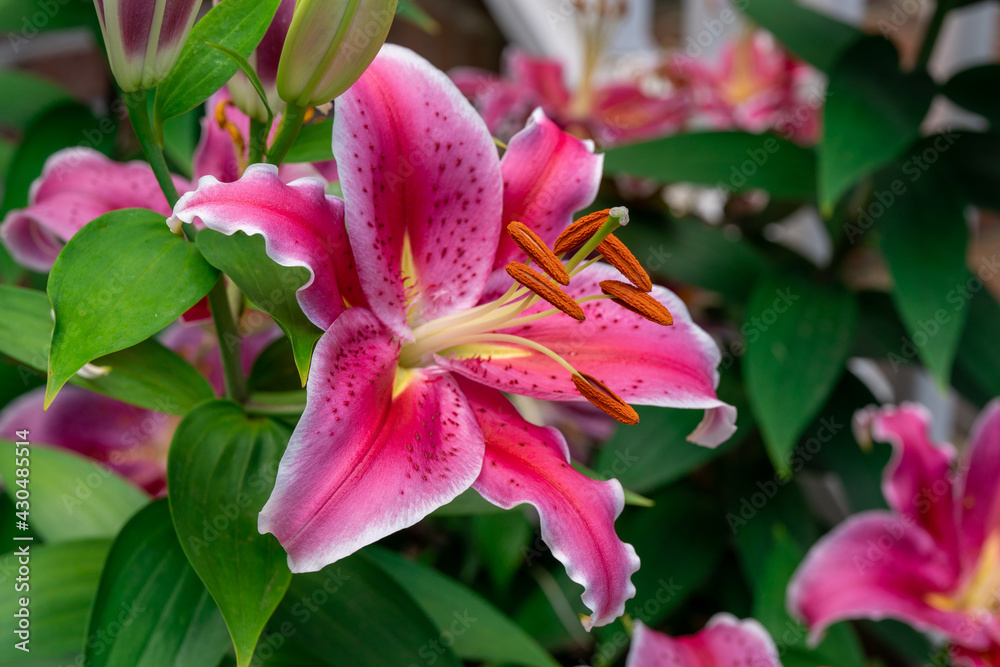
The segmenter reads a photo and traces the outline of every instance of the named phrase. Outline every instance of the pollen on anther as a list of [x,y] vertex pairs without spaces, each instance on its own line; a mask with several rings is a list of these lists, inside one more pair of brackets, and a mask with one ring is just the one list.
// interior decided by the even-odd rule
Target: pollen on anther
[[580,321],[585,320],[585,314],[580,304],[541,274],[520,262],[509,262],[505,268],[506,272],[516,281],[564,313]]
[[609,388],[606,384],[587,374],[577,373],[572,375],[572,381],[581,395],[594,405],[619,422],[629,425],[633,425],[639,423],[639,417],[635,410]]
[[573,250],[577,248],[594,236],[608,218],[611,209],[604,209],[582,217],[567,227],[558,237],[553,248],[555,254],[560,255]]
[[514,221],[509,224],[507,228],[508,233],[517,246],[531,259],[537,263],[552,279],[564,286],[570,284],[570,277],[565,267],[551,250],[545,244],[543,240],[528,227],[520,222]]
[[660,325],[669,326],[673,324],[673,319],[669,310],[649,294],[630,284],[613,280],[608,280],[599,282],[602,292],[606,295],[611,296],[613,301],[624,308]]

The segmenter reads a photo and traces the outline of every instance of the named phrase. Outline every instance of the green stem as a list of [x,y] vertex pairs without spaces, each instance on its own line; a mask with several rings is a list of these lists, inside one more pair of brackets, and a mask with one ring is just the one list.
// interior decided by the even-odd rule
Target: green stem
[[223,368],[227,398],[244,404],[247,398],[247,388],[241,361],[241,340],[235,322],[225,286],[225,275],[220,275],[219,279],[208,295],[209,305],[213,316]]
[[148,91],[140,93],[126,93],[124,99],[133,129],[144,153],[167,200],[170,207],[175,205],[179,197],[177,190],[164,158],[162,150],[157,142],[151,126],[146,99]]
[[[240,352],[240,340],[229,304],[223,275],[219,279],[208,295],[209,303],[215,324],[226,383],[227,396],[240,402],[245,401],[247,390],[242,368]],[[125,94],[125,102],[133,128],[142,149],[170,206],[175,206],[179,196],[164,158],[162,150],[154,135],[150,122],[146,98],[147,90],[142,94]]]
[[287,103],[280,127],[272,145],[268,151],[267,162],[273,165],[280,165],[288,151],[298,135],[308,108],[291,103]]
[[929,62],[947,14],[952,8],[955,0],[937,0],[935,11],[928,25],[917,57],[916,66],[919,69],[926,69]]
[[266,144],[267,136],[270,130],[270,124],[251,118],[250,127],[248,164],[254,164],[262,162],[264,150]]

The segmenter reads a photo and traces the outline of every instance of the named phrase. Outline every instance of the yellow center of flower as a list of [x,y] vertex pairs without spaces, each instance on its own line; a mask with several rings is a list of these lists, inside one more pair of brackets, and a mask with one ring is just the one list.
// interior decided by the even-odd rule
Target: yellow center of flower
[[[639,417],[625,402],[599,380],[577,370],[565,358],[542,344],[521,336],[500,332],[562,313],[581,321],[586,318],[581,304],[598,299],[610,299],[625,308],[662,325],[672,324],[672,318],[666,308],[647,293],[652,289],[651,281],[637,260],[612,233],[627,220],[627,211],[622,208],[599,211],[582,218],[566,229],[551,249],[525,225],[515,222],[507,226],[511,238],[544,273],[535,270],[522,262],[510,262],[505,269],[515,282],[502,296],[479,306],[430,321],[413,328],[414,341],[403,344],[399,364],[401,371],[432,365],[436,354],[459,359],[488,358],[492,359],[515,358],[537,353],[545,355],[567,370],[581,395],[623,423],[636,423]],[[602,281],[602,294],[573,298],[560,287],[602,257],[634,282]],[[528,314],[524,313],[541,300],[548,302],[553,308]],[[406,376],[397,374],[397,387],[405,386]],[[413,276],[407,270],[404,251],[404,278]],[[596,249],[598,256],[587,259]],[[414,287],[408,282],[408,291]]]
[[976,569],[957,592],[948,595],[935,593],[929,594],[926,599],[929,604],[940,610],[951,612],[959,612],[978,615],[983,614],[1000,615],[1000,533],[994,532],[987,539],[983,547]]
[[724,98],[733,106],[739,106],[755,96],[763,87],[755,67],[754,36],[752,30],[748,30],[736,45],[733,54],[732,66],[729,78],[723,83],[721,92]]

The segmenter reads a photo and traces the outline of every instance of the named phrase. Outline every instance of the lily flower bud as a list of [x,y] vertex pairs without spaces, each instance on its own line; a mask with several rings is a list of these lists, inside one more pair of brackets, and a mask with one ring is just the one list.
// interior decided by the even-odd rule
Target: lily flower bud
[[94,0],[106,46],[112,71],[120,87],[126,92],[152,88],[165,79],[176,62],[201,6],[200,0]]
[[285,101],[303,107],[317,106],[327,103],[347,90],[369,66],[385,40],[395,14],[397,0],[300,0],[297,4],[279,64],[277,78],[278,95]]
[[[267,96],[268,105],[275,116],[279,115],[284,107],[284,102],[277,94],[277,77],[279,62],[292,19],[297,0],[282,0],[272,22],[258,46],[248,59],[257,74]],[[248,116],[262,122],[267,122],[267,112],[258,94],[242,71],[238,71],[227,85],[234,105]],[[221,0],[215,0],[216,5]]]

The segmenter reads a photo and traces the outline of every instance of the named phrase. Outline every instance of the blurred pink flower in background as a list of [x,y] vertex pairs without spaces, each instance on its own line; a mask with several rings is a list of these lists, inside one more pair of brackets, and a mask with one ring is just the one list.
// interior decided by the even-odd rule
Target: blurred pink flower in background
[[781,667],[776,646],[768,633],[755,619],[740,620],[729,614],[721,613],[715,615],[702,630],[693,635],[675,638],[648,628],[640,621],[636,621],[631,646],[624,667],[719,667],[723,666],[756,667]]
[[956,470],[956,452],[950,445],[935,443],[929,438],[930,416],[922,406],[911,404],[868,409],[857,414],[854,421],[862,443],[870,438],[891,443],[895,452],[883,475],[883,492],[891,510],[866,512],[852,516],[813,546],[788,587],[789,609],[811,627],[811,638],[816,641],[828,626],[841,620],[894,618],[950,640],[953,665],[964,667],[1000,666],[1000,487],[1000,400],[993,400],[980,415],[971,434],[965,464]]

